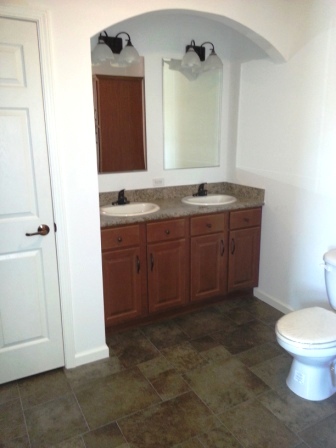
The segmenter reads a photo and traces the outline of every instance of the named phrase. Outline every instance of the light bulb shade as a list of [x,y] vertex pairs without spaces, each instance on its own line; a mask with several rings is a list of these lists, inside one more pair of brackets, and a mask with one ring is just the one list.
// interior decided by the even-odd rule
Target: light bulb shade
[[218,69],[222,69],[223,65],[223,64],[221,60],[214,51],[213,49],[211,53],[205,61],[203,66],[203,70],[206,71]]
[[113,53],[109,47],[104,43],[100,42],[98,42],[98,43],[94,49],[91,54],[91,57],[92,65],[100,65],[100,63],[105,61],[108,60],[110,61],[114,59],[114,57]]
[[184,68],[190,68],[199,67],[201,66],[201,62],[199,57],[192,47],[190,47],[183,57],[183,58],[181,62],[181,66]]
[[140,57],[138,52],[137,51],[129,41],[126,46],[123,49],[120,54],[119,61],[119,65],[122,66],[138,63],[140,61]]

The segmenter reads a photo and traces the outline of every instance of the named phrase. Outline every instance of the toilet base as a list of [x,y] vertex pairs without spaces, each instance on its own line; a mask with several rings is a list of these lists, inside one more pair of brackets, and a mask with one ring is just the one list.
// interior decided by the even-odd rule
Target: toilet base
[[322,358],[308,358],[299,356],[294,358],[291,367],[289,374],[286,381],[289,388],[297,395],[308,400],[315,401],[323,400],[333,395],[336,391],[336,380],[334,368],[335,359],[330,357]]

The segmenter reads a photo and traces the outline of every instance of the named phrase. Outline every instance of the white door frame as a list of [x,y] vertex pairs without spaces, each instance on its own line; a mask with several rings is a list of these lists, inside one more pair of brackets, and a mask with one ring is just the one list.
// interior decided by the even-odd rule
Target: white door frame
[[51,183],[54,217],[58,228],[63,230],[56,232],[56,240],[58,271],[60,292],[62,324],[65,362],[65,368],[71,368],[76,367],[75,353],[75,343],[73,319],[73,315],[71,303],[71,298],[70,265],[68,255],[68,245],[66,231],[66,219],[63,204],[63,195],[60,166],[57,153],[53,94],[51,56],[50,58],[51,50],[49,33],[48,14],[46,11],[0,5],[0,16],[8,18],[26,20],[35,22],[38,30],[38,39],[40,48],[41,76],[45,114],[46,133]]

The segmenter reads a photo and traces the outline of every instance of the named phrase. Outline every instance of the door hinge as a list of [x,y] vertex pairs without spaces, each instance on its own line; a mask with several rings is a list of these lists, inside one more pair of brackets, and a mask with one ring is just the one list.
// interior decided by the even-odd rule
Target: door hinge
[[55,222],[54,224],[54,228],[55,234],[57,231],[57,226]]

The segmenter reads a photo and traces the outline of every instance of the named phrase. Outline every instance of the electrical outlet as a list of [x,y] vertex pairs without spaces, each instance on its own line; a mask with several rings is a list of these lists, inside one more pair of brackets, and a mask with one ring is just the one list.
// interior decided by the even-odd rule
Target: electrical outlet
[[163,187],[164,185],[164,179],[162,178],[154,178],[153,181],[153,186],[156,187]]

